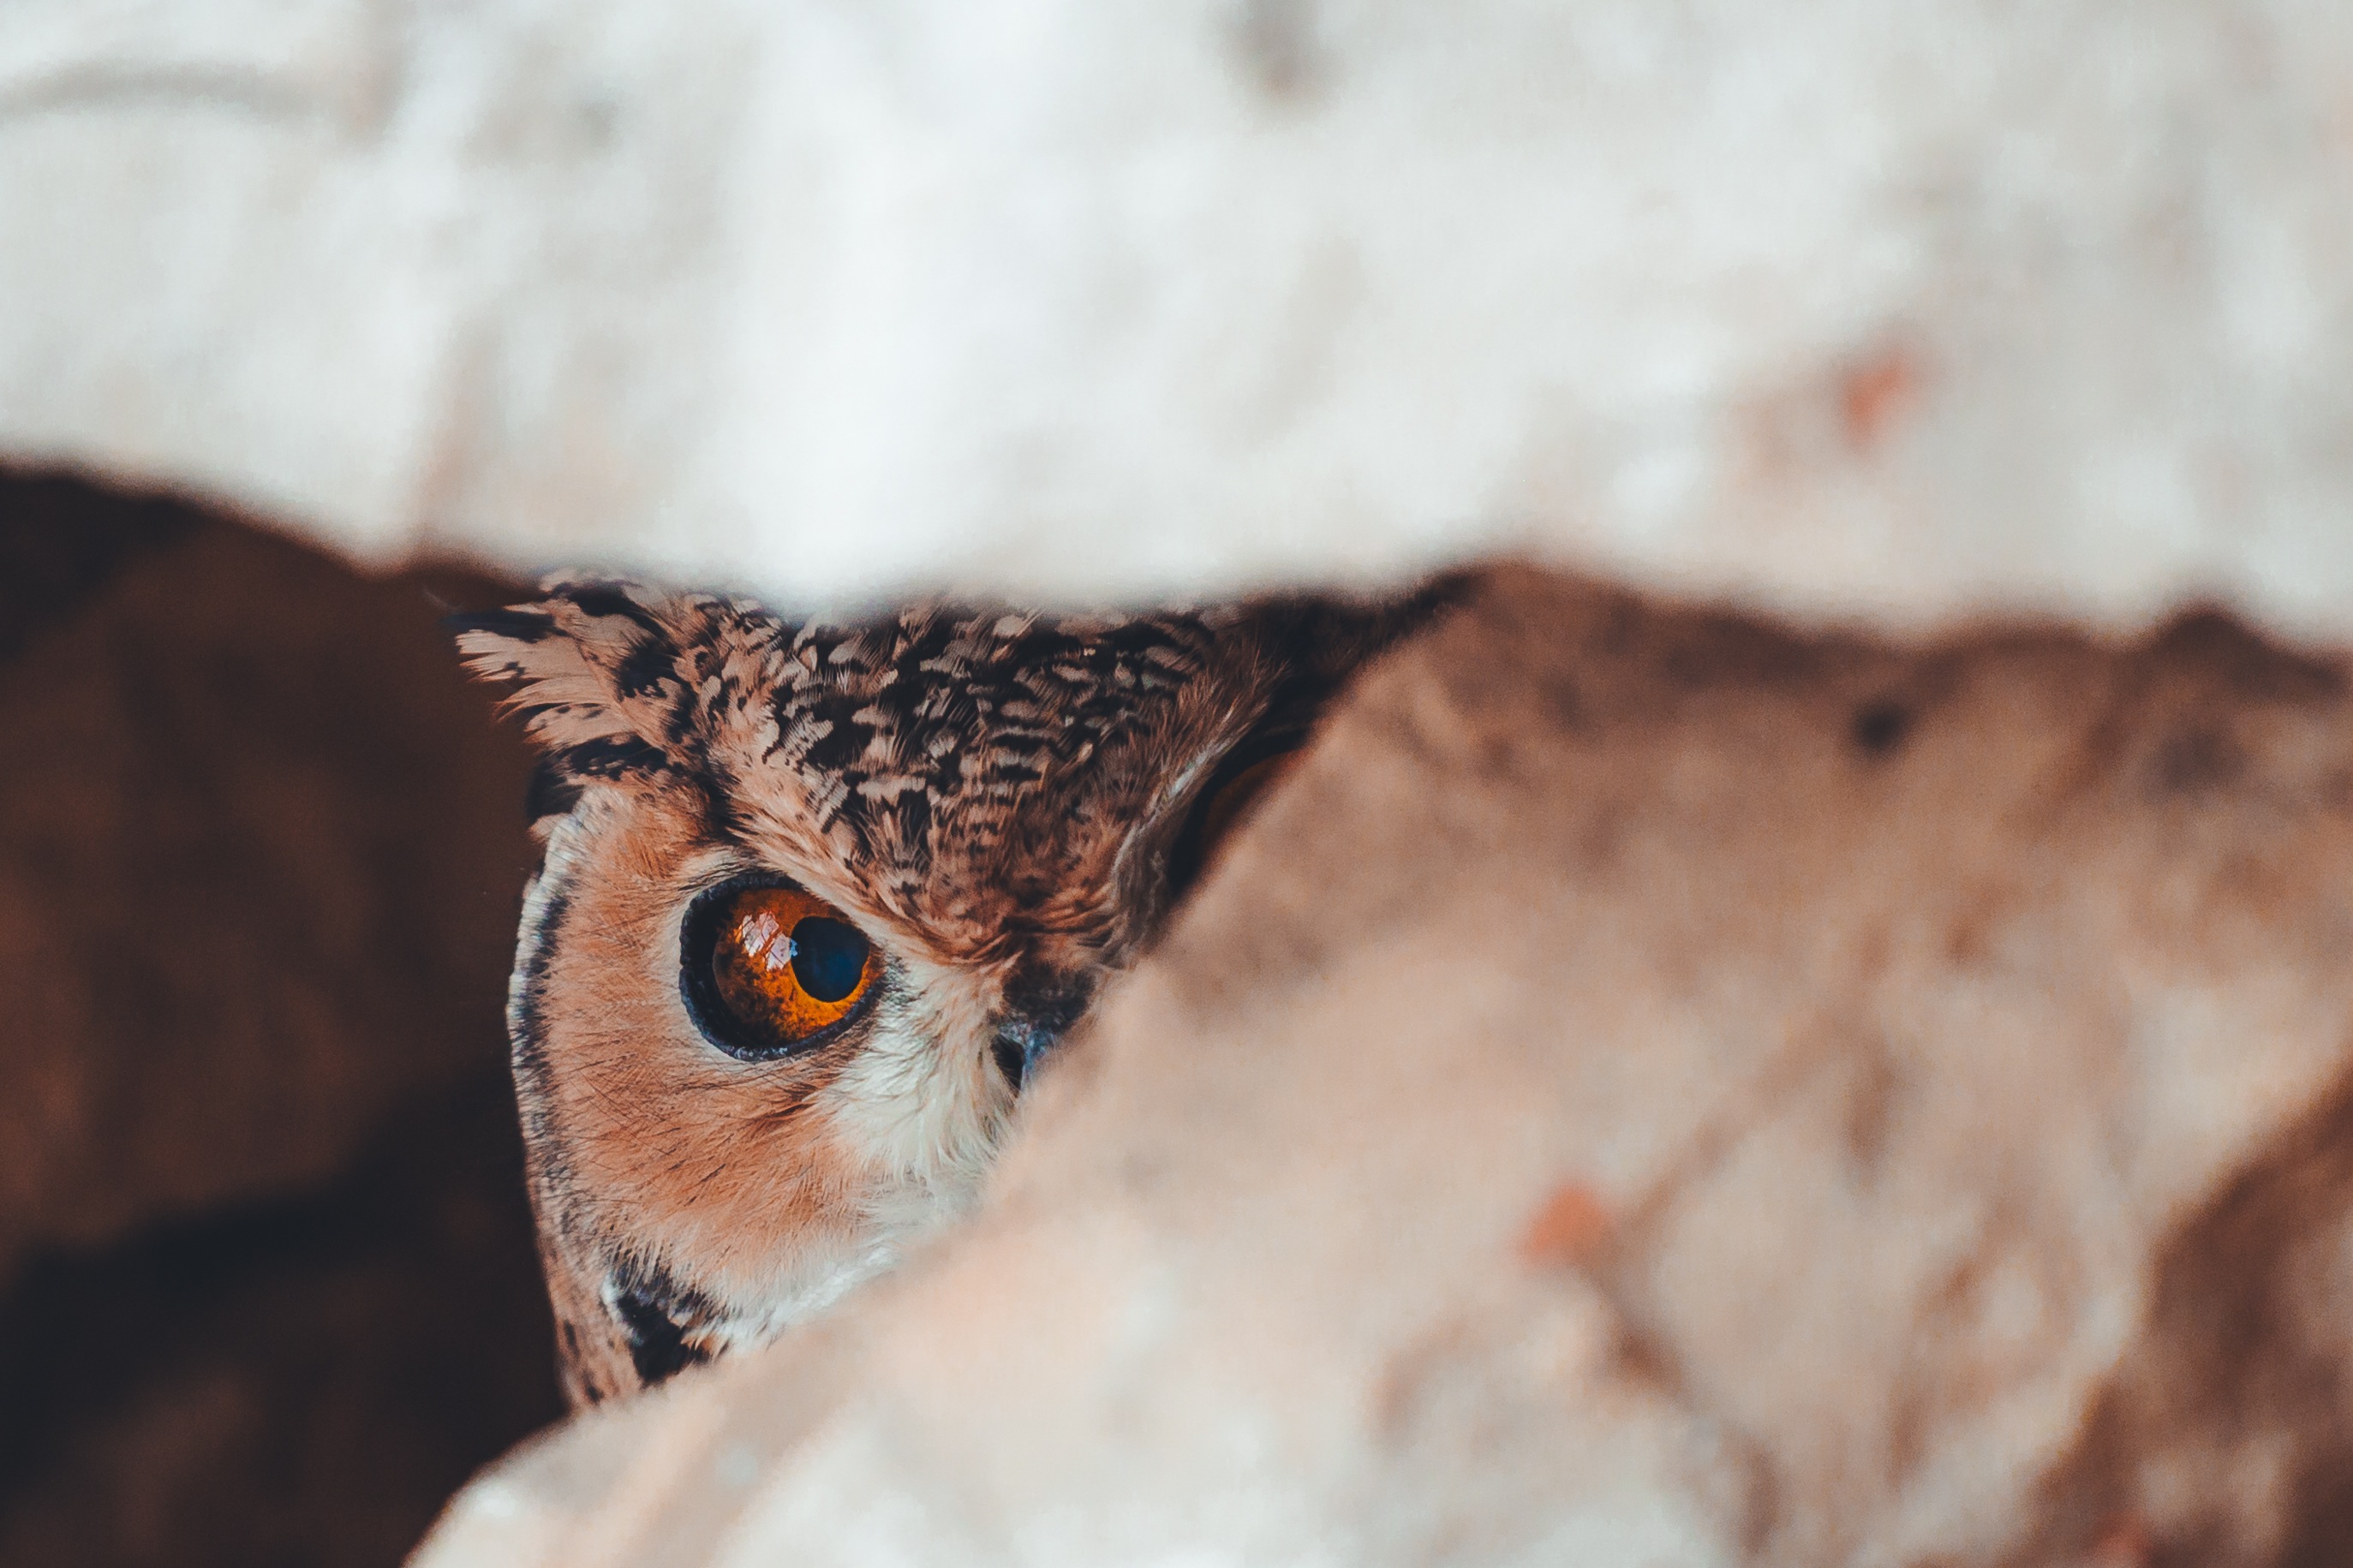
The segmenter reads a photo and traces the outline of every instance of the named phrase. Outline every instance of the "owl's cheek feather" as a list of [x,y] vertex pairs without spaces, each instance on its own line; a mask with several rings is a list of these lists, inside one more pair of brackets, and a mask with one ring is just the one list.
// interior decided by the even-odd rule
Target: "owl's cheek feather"
[[838,1278],[860,1253],[863,1216],[856,1201],[862,1164],[808,1108],[780,1118],[755,1090],[703,1085],[681,1096],[647,1095],[636,1105],[586,1089],[567,1096],[543,1126],[574,1151],[562,1192],[541,1195],[552,1289],[562,1275],[572,1282],[552,1293],[606,1394],[659,1381],[739,1338],[738,1322],[771,1316],[777,1302],[820,1301],[839,1293]]
[[[596,1289],[633,1349],[632,1357],[650,1367],[709,1342],[753,1342],[820,1305],[892,1256],[902,1243],[959,1208],[976,1185],[998,1124],[975,1049],[970,1071],[943,1070],[927,1037],[907,1030],[902,1012],[806,1061],[747,1066],[713,1053],[650,1048],[628,1029],[600,1026],[626,1015],[608,1007],[560,1041],[535,1110],[542,1141],[564,1149],[567,1184],[558,1201],[581,1274],[612,1279],[619,1258],[658,1261],[662,1288]],[[656,1315],[681,1327],[678,1344],[665,1351]],[[688,1295],[702,1304],[690,1313],[675,1308]]]
[[695,804],[669,792],[602,786],[557,835],[518,980],[525,1004],[515,1008],[517,1079],[551,1291],[572,1396],[584,1402],[650,1383],[736,1340],[740,1325],[836,1291],[844,1263],[866,1246],[864,1195],[871,1163],[818,1107],[860,1045],[862,1026],[807,1055],[769,1062],[742,1062],[710,1046],[688,1016],[680,988],[680,914],[715,863]]

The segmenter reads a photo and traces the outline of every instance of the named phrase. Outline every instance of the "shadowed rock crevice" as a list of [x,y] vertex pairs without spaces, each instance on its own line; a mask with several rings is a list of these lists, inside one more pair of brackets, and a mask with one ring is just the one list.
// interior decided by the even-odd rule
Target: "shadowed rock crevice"
[[0,772],[0,1564],[158,1568],[390,1568],[469,1470],[556,1413],[545,1303],[533,1253],[499,1014],[527,841],[521,818],[526,761],[457,667],[438,624],[441,602],[501,603],[512,585],[460,571],[368,577],[246,521],[171,498],[110,491],[68,475],[0,472],[0,717],[14,761]]
[[2153,1261],[2148,1321],[2135,1349],[2088,1416],[2080,1454],[2054,1478],[2039,1550],[2084,1552],[2119,1532],[2150,1541],[2149,1568],[2257,1563],[2289,1568],[2333,1568],[2353,1546],[2353,1080],[2348,1080],[2186,1222]]
[[169,1221],[97,1252],[47,1252],[27,1262],[0,1306],[0,1342],[18,1349],[0,1365],[0,1563],[14,1564],[389,1564],[398,1563],[443,1497],[487,1457],[559,1412],[509,1086],[497,1071],[404,1107],[345,1173],[322,1188]]

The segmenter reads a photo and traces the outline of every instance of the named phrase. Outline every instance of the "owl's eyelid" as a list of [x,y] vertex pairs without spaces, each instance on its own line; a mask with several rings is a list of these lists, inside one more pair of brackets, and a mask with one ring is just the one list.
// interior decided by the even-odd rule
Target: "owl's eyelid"
[[685,891],[689,899],[698,899],[730,886],[783,886],[805,892],[809,891],[799,879],[789,874],[736,852],[719,850],[710,854],[704,866],[691,872],[685,880]]
[[756,888],[776,888],[792,890],[828,907],[839,917],[864,932],[866,926],[855,912],[798,878],[761,862],[731,856],[717,862],[710,871],[691,877],[684,885],[681,908],[690,908],[721,893]]

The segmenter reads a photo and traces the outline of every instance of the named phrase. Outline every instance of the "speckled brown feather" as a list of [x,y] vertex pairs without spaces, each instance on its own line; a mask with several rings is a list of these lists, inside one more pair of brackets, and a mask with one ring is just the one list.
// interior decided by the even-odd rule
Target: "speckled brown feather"
[[[927,604],[860,624],[790,623],[746,601],[607,583],[555,581],[540,603],[460,620],[459,646],[476,673],[516,687],[510,702],[545,752],[531,804],[548,855],[528,898],[509,1007],[517,1082],[568,1388],[581,1403],[638,1385],[698,1358],[768,1337],[875,1269],[970,1200],[1015,1101],[991,1048],[1013,1026],[1061,1032],[1152,936],[1183,888],[1185,825],[1227,760],[1303,735],[1339,680],[1428,609],[1287,597],[1200,611],[1079,617]],[[746,870],[787,878],[839,910],[886,957],[881,997],[855,1027],[811,1052],[752,1064],[703,1040],[680,996],[680,921],[697,894]]]

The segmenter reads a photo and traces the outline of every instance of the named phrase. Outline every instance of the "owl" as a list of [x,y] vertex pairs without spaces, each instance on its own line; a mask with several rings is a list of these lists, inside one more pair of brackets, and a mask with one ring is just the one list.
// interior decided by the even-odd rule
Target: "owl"
[[1384,605],[1288,596],[1179,613],[1059,616],[932,603],[852,625],[786,620],[746,600],[606,582],[554,582],[538,603],[456,619],[459,649],[476,674],[502,684],[542,752],[527,804],[543,855],[525,895],[507,1018],[533,1202],[567,1395],[579,1405],[657,1382],[685,1365],[764,1342],[825,1306],[969,1207],[1028,1087],[1114,976],[1148,947],[1228,833],[1307,742],[1319,712],[1356,668],[1432,608],[1436,594]]

